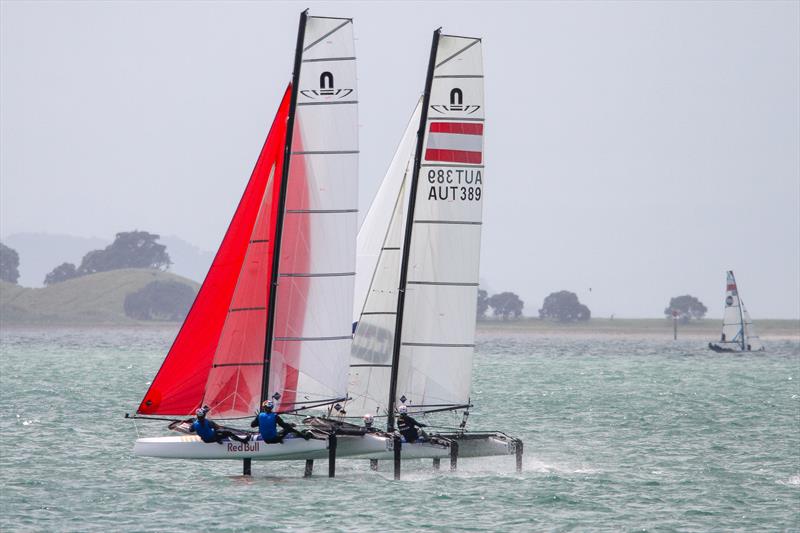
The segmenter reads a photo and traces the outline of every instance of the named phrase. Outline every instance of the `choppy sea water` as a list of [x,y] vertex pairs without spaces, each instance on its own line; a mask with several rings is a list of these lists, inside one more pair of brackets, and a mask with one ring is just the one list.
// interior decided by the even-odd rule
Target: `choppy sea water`
[[68,329],[60,330],[4,330],[0,335],[0,531],[243,531],[247,530],[342,531],[420,530],[613,531],[800,530],[800,344],[793,341],[767,342],[767,354],[715,355],[698,339],[677,341],[620,337],[573,338],[517,335],[480,337],[474,369],[472,429],[501,429],[525,441],[524,469],[516,474],[513,457],[460,460],[458,472],[433,472],[429,461],[405,461],[402,481],[393,481],[389,464],[372,473],[366,461],[339,460],[336,479],[327,479],[325,461],[317,461],[315,477],[302,479],[303,463],[253,463],[253,478],[242,478],[240,462],[196,462],[135,458],[131,453],[137,430],[122,414],[134,411],[170,344],[175,331],[143,329]]

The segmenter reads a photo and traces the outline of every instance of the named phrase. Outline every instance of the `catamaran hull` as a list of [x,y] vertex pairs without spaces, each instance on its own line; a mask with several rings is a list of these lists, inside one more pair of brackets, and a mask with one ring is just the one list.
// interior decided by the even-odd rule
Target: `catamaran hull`
[[521,451],[521,441],[503,434],[465,434],[463,435],[441,435],[441,437],[449,439],[458,444],[458,457],[463,458],[513,455],[517,453],[518,447]]
[[[401,455],[402,459],[412,459],[435,458],[449,457],[450,453],[450,446],[425,442],[423,443],[403,443],[401,447]],[[394,444],[392,438],[383,438],[384,444],[384,449],[380,450],[367,450],[354,447],[346,452],[340,453],[337,448],[337,457],[346,458],[383,460],[392,460],[394,457]]]
[[225,440],[221,444],[213,443],[204,443],[199,437],[186,435],[137,439],[134,448],[135,456],[180,459],[215,460],[231,459],[236,460],[248,459],[272,461],[281,460],[298,460],[324,458],[328,458],[328,441],[318,439],[286,438],[282,443],[268,444],[261,440],[253,440],[247,443]]

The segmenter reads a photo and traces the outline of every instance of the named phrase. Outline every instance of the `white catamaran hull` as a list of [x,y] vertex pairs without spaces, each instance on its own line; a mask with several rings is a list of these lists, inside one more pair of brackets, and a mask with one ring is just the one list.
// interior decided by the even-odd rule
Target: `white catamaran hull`
[[204,442],[197,436],[189,435],[137,439],[134,448],[134,454],[138,456],[181,459],[216,460],[222,459],[289,460],[328,458],[328,441],[319,439],[285,438],[283,443],[268,444],[259,439],[244,443],[225,439],[221,444]]

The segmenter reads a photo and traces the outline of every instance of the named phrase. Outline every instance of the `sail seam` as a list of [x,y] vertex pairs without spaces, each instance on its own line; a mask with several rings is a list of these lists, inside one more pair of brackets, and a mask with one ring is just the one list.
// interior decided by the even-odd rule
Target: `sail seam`
[[236,366],[263,366],[265,362],[244,362],[240,363],[227,363],[213,364],[213,368],[225,367]]
[[429,120],[442,121],[456,121],[461,122],[466,121],[485,122],[485,118],[469,117],[440,117],[436,117]]
[[233,308],[229,308],[228,312],[251,311],[258,310],[266,310],[266,307],[262,306],[263,307],[253,307]]
[[374,312],[363,312],[360,314],[365,315],[392,315],[396,314],[396,311],[376,311]]
[[317,151],[293,151],[290,155],[316,155],[339,154],[359,154],[359,150],[355,150],[345,151],[346,150],[338,151],[330,151],[321,150]]
[[475,347],[475,344],[461,344],[439,343],[420,343],[406,342],[402,342],[402,346],[423,347]]
[[270,241],[267,239],[254,239],[249,241],[251,244],[256,243],[267,243]]
[[356,60],[356,57],[329,57],[327,58],[322,58],[304,59],[303,62],[304,63],[328,61],[341,61]]
[[401,250],[401,248],[399,247],[382,247],[382,250],[386,251],[389,250],[389,251],[394,250]]
[[303,48],[303,52],[305,52],[337,31],[352,21],[348,18],[346,21],[329,32],[325,34],[318,39],[307,46]]
[[312,277],[339,277],[354,276],[356,272],[341,272],[337,273],[280,273],[279,276],[282,277],[305,277],[303,278]]
[[275,337],[274,341],[317,341],[340,340],[346,340],[352,339],[352,335],[350,334],[344,336],[315,337]]
[[484,78],[484,75],[436,75],[435,74],[434,79],[444,79],[442,78],[452,79],[456,78],[457,79],[466,79],[477,78],[481,79]]
[[341,101],[319,102],[298,102],[297,105],[300,106],[313,106],[328,105],[351,104],[358,104],[357,99],[352,101]]
[[472,287],[476,287],[480,285],[478,283],[460,282],[445,282],[423,281],[407,281],[407,284],[431,285],[434,286],[455,286]]
[[462,221],[440,220],[415,220],[414,223],[417,224],[442,224],[465,225],[482,225],[482,222],[470,221]]
[[351,364],[350,367],[387,367],[391,368],[392,364]]
[[286,210],[286,213],[297,214],[325,214],[348,213],[357,213],[359,209],[344,209],[322,210],[315,210],[311,209],[303,210],[302,209],[294,210],[288,209],[290,210]]
[[439,68],[439,67],[453,59],[464,52],[468,49],[477,44],[481,42],[480,39],[476,39],[471,43],[457,52],[442,61],[435,66],[435,68]]

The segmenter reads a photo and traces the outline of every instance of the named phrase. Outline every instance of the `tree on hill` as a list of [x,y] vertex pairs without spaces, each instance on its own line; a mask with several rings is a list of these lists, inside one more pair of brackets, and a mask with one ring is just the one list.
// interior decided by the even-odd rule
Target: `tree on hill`
[[487,290],[479,289],[477,295],[477,308],[476,312],[478,321],[484,319],[487,311],[489,307],[488,299],[488,295]]
[[124,311],[128,317],[138,320],[171,321],[179,321],[185,319],[194,300],[195,296],[194,289],[188,285],[175,281],[153,281],[138,291],[128,294],[124,301]]
[[44,285],[48,286],[53,284],[62,282],[73,278],[78,277],[76,266],[71,263],[65,262],[58,266],[45,276]]
[[669,304],[664,310],[664,315],[670,319],[673,315],[673,311],[677,311],[679,319],[684,323],[692,319],[700,319],[704,317],[707,311],[707,307],[697,298],[688,294],[686,295],[671,298]]
[[19,265],[19,255],[15,250],[1,243],[0,244],[0,280],[11,283],[16,284],[19,277],[19,273],[18,269]]
[[143,231],[118,232],[113,243],[102,250],[95,250],[86,254],[77,270],[79,276],[118,269],[131,268],[142,268],[167,269],[171,263],[169,256],[164,245],[156,243],[160,236]]
[[543,303],[543,307],[539,311],[539,317],[543,319],[556,320],[561,322],[584,321],[590,320],[591,312],[587,306],[580,303],[576,294],[565,290],[552,293],[546,297]]
[[522,314],[522,310],[524,306],[524,302],[513,292],[503,292],[492,296],[487,300],[488,306],[492,307],[494,316],[500,317],[504,320],[511,318],[518,319]]

